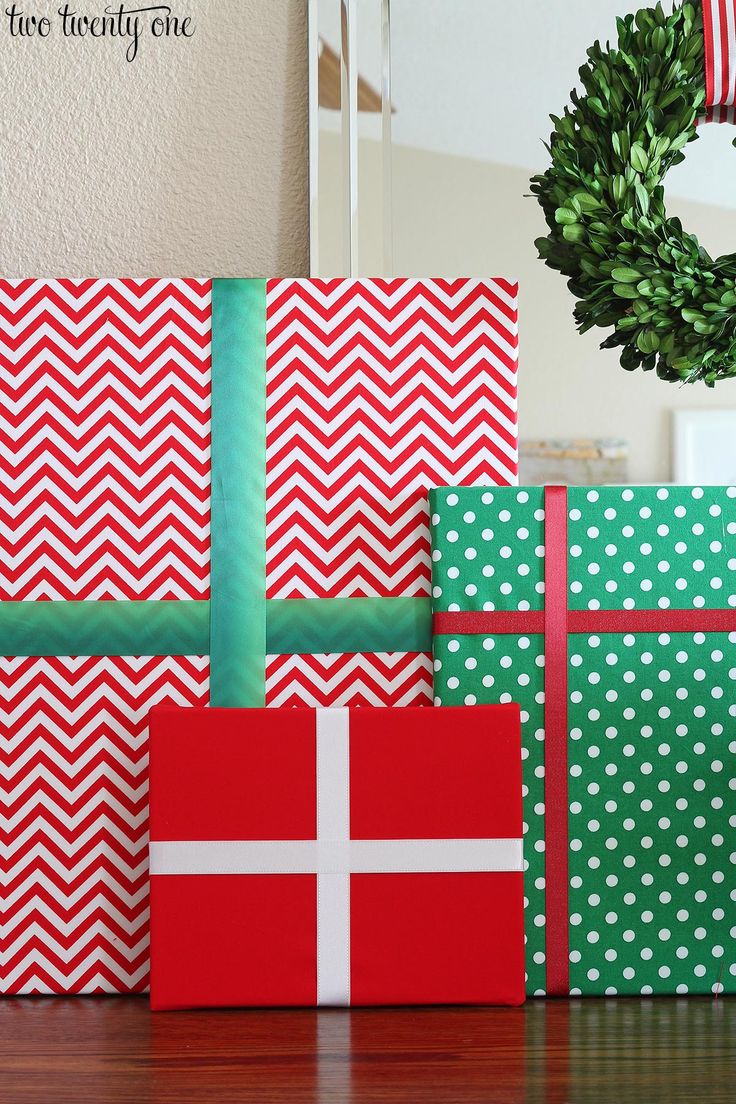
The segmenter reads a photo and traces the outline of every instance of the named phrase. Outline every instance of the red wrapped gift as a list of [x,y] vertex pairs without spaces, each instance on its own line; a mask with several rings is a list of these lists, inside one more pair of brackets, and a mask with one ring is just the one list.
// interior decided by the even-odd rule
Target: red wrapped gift
[[517,705],[472,708],[322,709],[249,710],[160,708],[151,714],[151,1005],[156,1009],[214,1006],[283,1006],[466,1003],[520,1004],[524,999],[524,962],[520,719]]

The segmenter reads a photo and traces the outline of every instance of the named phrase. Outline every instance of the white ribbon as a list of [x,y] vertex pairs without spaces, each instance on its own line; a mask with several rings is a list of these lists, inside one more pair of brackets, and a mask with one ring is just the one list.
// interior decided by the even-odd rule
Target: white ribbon
[[349,710],[345,709],[317,710],[316,730],[317,762],[317,840],[239,841],[155,841],[150,844],[151,875],[284,874],[312,874],[317,876],[317,996],[319,1005],[348,1005],[350,1001],[350,874],[497,872],[519,872],[523,870],[522,839],[422,839],[350,840]]

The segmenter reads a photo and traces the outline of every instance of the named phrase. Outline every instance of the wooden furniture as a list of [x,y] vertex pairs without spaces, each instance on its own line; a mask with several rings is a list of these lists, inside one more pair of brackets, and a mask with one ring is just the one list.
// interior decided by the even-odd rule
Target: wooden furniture
[[295,1012],[150,1013],[145,998],[99,999],[9,999],[0,1003],[0,1097],[2,1103],[147,1104],[196,1104],[241,1102],[305,1104],[332,1102],[399,1104],[596,1104],[637,1100],[650,1104],[733,1101],[736,1069],[736,1000],[689,999],[532,1001],[521,1009],[443,1009]]

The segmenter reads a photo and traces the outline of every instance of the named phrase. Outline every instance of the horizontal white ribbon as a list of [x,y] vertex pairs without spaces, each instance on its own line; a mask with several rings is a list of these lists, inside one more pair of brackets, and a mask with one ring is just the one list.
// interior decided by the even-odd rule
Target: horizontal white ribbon
[[150,846],[151,874],[170,875],[322,874],[326,873],[353,874],[474,872],[517,872],[523,870],[522,839],[499,839],[305,840],[252,841],[180,841],[152,842]]
[[376,874],[492,872],[521,872],[523,868],[522,839],[350,839],[349,713],[348,709],[316,710],[317,840],[269,840],[152,841],[150,845],[150,870],[152,875],[276,875],[305,874],[317,876],[317,999],[319,1005],[346,1005],[350,1003],[350,874]]

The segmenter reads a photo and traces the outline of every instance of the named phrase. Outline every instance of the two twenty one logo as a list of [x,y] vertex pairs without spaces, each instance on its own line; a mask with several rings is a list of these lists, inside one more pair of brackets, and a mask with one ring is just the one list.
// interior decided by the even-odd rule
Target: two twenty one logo
[[171,6],[166,4],[132,7],[121,3],[115,6],[109,5],[100,14],[80,14],[68,1],[59,7],[54,16],[29,14],[15,2],[4,9],[10,35],[14,38],[49,38],[56,28],[66,39],[118,39],[127,42],[126,57],[128,62],[134,61],[138,55],[141,38],[148,32],[154,39],[169,38],[191,38],[196,30],[191,17],[175,15]]

